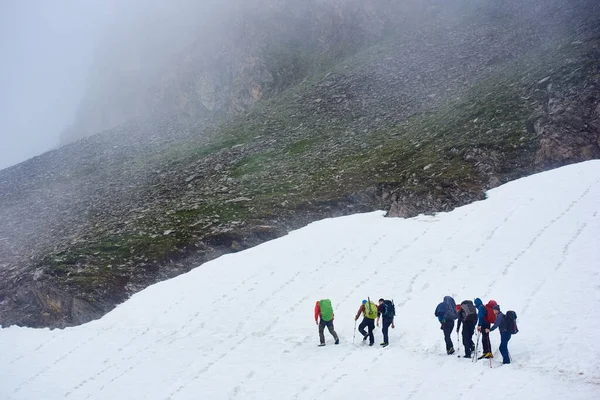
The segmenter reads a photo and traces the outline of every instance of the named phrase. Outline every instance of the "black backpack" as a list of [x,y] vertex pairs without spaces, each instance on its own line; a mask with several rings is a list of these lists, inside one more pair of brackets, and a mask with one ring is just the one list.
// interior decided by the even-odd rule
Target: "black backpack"
[[475,322],[477,319],[477,310],[476,308],[471,300],[466,300],[461,303],[462,314],[463,318],[463,322]]
[[382,314],[383,317],[388,318],[393,318],[395,315],[395,307],[393,301],[388,300],[384,300],[384,311]]
[[515,311],[507,311],[505,315],[505,320],[504,324],[507,332],[511,334],[515,334],[519,332],[516,322],[517,316]]

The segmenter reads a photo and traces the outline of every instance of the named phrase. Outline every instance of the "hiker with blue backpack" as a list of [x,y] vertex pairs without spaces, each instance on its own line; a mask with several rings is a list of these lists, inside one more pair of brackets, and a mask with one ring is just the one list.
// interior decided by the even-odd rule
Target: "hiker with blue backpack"
[[333,322],[334,318],[334,314],[332,306],[330,299],[322,299],[324,300],[317,301],[315,305],[314,312],[315,321],[319,328],[319,334],[320,342],[319,347],[325,346],[324,330],[326,326],[335,340],[335,345],[339,344],[339,338],[336,332],[335,333]]
[[380,317],[382,317],[382,326],[383,342],[379,344],[383,347],[387,347],[389,345],[389,341],[388,330],[391,324],[392,329],[396,328],[395,327],[394,322],[395,311],[395,307],[393,301],[387,300],[381,298],[379,299],[378,314],[376,324],[378,328],[379,326]]
[[519,332],[516,326],[516,313],[513,311],[509,311],[505,314],[501,313],[500,306],[496,304],[493,308],[493,311],[496,316],[496,320],[493,326],[487,330],[488,333],[497,329],[500,331],[501,341],[499,348],[503,358],[503,364],[510,364],[511,360],[508,348],[508,342],[511,338],[512,334]]
[[491,344],[489,336],[489,331],[491,324],[495,323],[496,317],[493,311],[493,307],[498,304],[494,300],[490,300],[485,306],[480,298],[475,298],[474,303],[477,308],[478,314],[478,318],[477,331],[480,332],[482,337],[483,353],[479,358],[480,359],[487,358],[485,359],[493,358],[493,355],[491,351]]
[[[362,300],[362,304],[361,304],[355,317],[356,322],[362,313],[364,317],[362,321],[359,325],[358,329],[359,333],[363,336],[363,341],[364,343],[368,337],[369,339],[369,346],[373,346],[374,342],[374,337],[373,332],[375,328],[375,320],[378,314],[378,308],[376,304],[369,300]],[[368,332],[369,333],[365,332],[365,328],[368,328]]]
[[439,329],[443,330],[446,347],[447,354],[450,355],[454,353],[453,343],[451,337],[452,332],[454,327],[454,320],[456,320],[458,316],[456,310],[456,304],[454,300],[451,296],[446,296],[443,298],[443,302],[439,303],[435,310],[434,314],[438,319],[441,325]]

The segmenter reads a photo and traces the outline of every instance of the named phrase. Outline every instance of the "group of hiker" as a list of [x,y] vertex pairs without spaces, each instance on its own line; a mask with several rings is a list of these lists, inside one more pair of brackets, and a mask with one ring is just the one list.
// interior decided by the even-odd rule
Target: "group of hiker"
[[[478,359],[489,359],[493,358],[489,333],[497,329],[500,331],[501,342],[499,348],[503,358],[503,364],[509,364],[511,360],[508,350],[508,343],[512,335],[518,332],[516,321],[517,316],[513,310],[504,314],[495,300],[489,300],[485,306],[480,298],[475,298],[474,302],[470,300],[464,300],[458,306],[452,296],[445,296],[442,301],[436,308],[434,314],[441,324],[440,328],[444,334],[447,355],[455,354],[451,335],[454,329],[454,321],[458,320],[456,330],[458,336],[462,324],[462,339],[465,351],[464,358],[469,359],[477,354],[476,344],[473,340],[473,335],[477,329],[477,345],[481,336],[483,348],[483,353]],[[363,343],[369,340],[369,346],[374,346],[374,334],[375,326],[379,327],[381,319],[382,326],[383,342],[379,344],[383,347],[389,346],[389,327],[395,328],[394,322],[395,308],[393,301],[380,298],[377,305],[369,299],[362,301],[355,317],[355,326],[362,314],[363,318],[358,327],[358,331],[362,336]],[[325,346],[325,340],[324,331],[326,326],[335,340],[334,344],[339,344],[339,337],[335,331],[333,323],[334,317],[333,308],[330,299],[324,299],[316,302],[314,312],[315,321],[319,328],[320,347]]]
[[478,359],[489,359],[493,358],[489,333],[497,329],[500,331],[501,340],[499,349],[503,359],[503,364],[510,364],[511,358],[508,349],[508,343],[512,335],[518,332],[516,321],[517,317],[515,311],[508,311],[504,315],[496,301],[490,299],[485,306],[480,298],[475,298],[474,303],[470,300],[464,300],[457,306],[452,296],[445,296],[442,301],[436,308],[434,314],[441,324],[440,328],[444,333],[447,354],[451,356],[455,351],[451,336],[454,326],[454,321],[458,320],[456,331],[458,335],[462,323],[462,339],[465,351],[464,358],[470,359],[473,351],[477,352],[473,337],[476,328],[478,333],[477,344],[481,334],[483,349],[483,353]]
[[[375,326],[379,327],[381,319],[382,328],[383,342],[379,344],[383,347],[389,346],[389,337],[388,333],[389,327],[395,328],[394,322],[395,308],[393,301],[380,298],[377,305],[369,299],[363,300],[355,317],[355,323],[362,314],[363,318],[358,328],[359,333],[363,336],[362,341],[369,339],[369,345],[373,347],[374,341],[374,332]],[[324,299],[316,302],[314,311],[315,321],[319,328],[319,336],[320,342],[319,346],[325,346],[324,330],[326,326],[333,337],[336,345],[339,344],[339,338],[333,327],[334,314],[330,299]]]

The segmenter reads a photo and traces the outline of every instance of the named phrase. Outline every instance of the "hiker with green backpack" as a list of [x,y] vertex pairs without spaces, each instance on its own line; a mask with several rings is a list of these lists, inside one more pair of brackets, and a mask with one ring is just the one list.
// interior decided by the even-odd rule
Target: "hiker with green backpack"
[[331,335],[334,337],[336,346],[339,342],[339,338],[337,334],[334,329],[333,321],[334,317],[334,313],[330,299],[324,299],[316,302],[314,311],[315,321],[319,328],[320,347],[325,345],[324,329],[327,327]]
[[[363,336],[363,343],[369,337],[369,346],[373,346],[374,342],[374,338],[373,331],[375,327],[375,320],[378,314],[378,308],[376,304],[369,300],[362,300],[362,303],[355,317],[356,322],[362,313],[364,317],[358,328],[359,333]],[[365,327],[368,328],[368,333],[365,332]]]

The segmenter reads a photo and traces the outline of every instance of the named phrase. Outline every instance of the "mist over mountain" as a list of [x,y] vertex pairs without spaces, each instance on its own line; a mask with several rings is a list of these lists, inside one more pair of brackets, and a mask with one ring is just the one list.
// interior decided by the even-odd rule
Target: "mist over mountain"
[[368,42],[382,38],[388,22],[390,7],[383,2],[339,1],[335,0],[298,2],[265,0],[213,2],[179,1],[172,2],[154,1],[122,4],[119,15],[111,30],[105,33],[98,47],[85,94],[73,125],[61,137],[65,142],[111,128],[125,122],[161,115],[175,115],[183,121],[218,115],[229,115],[243,111],[256,102],[283,89],[296,80],[305,78],[325,63],[355,51]]
[[2,55],[0,66],[0,163],[0,169],[13,165],[56,147],[59,143],[59,134],[66,127],[71,125],[84,92],[88,71],[92,63],[93,49],[106,20],[110,18],[113,0],[91,0],[84,2],[69,0],[50,2],[43,0],[3,1],[0,5],[0,51]]
[[540,0],[524,2],[515,0],[403,1],[313,0],[301,2],[267,0],[212,2],[117,2],[110,29],[102,33],[74,122],[60,137],[65,146],[0,172],[0,324],[59,327],[75,325],[97,318],[149,284],[181,274],[220,255],[245,249],[322,218],[384,209],[390,217],[407,217],[444,211],[484,198],[487,190],[514,179],[559,166],[600,157],[600,7],[597,1]]
[[[461,1],[450,4],[444,1],[334,0],[311,0],[302,2],[265,0],[213,2],[198,2],[183,0],[166,3],[157,0],[149,2],[130,2],[122,4],[112,25],[99,44],[87,84],[86,92],[73,125],[62,136],[63,143],[111,128],[126,122],[163,115],[174,115],[183,121],[193,122],[200,118],[235,114],[247,110],[252,104],[269,97],[317,72],[325,71],[339,60],[377,42],[397,39],[417,29],[435,28],[438,20],[448,25],[468,20],[473,13],[495,13],[518,4],[505,2],[501,5],[486,1]],[[537,9],[535,4],[528,3],[526,8],[510,17],[523,18],[523,23],[531,23]]]

